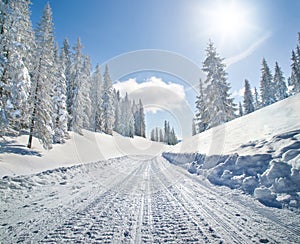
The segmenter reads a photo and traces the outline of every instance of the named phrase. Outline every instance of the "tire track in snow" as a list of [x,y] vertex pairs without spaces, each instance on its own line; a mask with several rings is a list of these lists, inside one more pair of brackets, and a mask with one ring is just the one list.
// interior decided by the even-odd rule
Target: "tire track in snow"
[[[158,230],[159,236],[163,234],[165,235],[165,239],[162,240],[164,241],[177,243],[178,242],[201,243],[220,242],[220,238],[211,230],[203,218],[202,222],[198,220],[198,216],[191,212],[183,203],[184,202],[179,201],[175,194],[170,191],[170,187],[176,182],[172,182],[168,184],[166,182],[166,178],[164,174],[162,174],[163,168],[157,167],[157,158],[152,163],[152,182],[156,182],[159,186],[160,189],[157,191],[157,187],[153,187],[157,192],[154,192],[153,197],[154,207],[157,211],[153,213],[153,218],[157,217],[156,218],[156,225],[153,226]],[[168,218],[164,218],[165,214],[169,215]],[[163,221],[159,221],[162,216]]]
[[[300,236],[293,231],[298,229],[296,228],[292,228],[285,225],[281,225],[280,222],[275,221],[276,217],[271,215],[272,210],[258,206],[259,204],[248,196],[246,196],[239,194],[235,200],[227,196],[217,188],[212,189],[204,182],[194,176],[175,166],[175,168],[168,168],[168,175],[175,175],[174,178],[184,178],[184,183],[180,185],[180,191],[185,194],[182,196],[189,195],[188,201],[204,211],[211,215],[212,219],[217,219],[216,223],[224,223],[223,219],[227,220],[225,223],[230,229],[234,229],[239,235],[242,231],[246,237],[248,235],[249,240],[252,239],[256,242],[263,241],[261,242],[268,241],[278,242],[278,240],[291,243],[298,243],[299,238]],[[240,202],[242,197],[248,197],[248,207]],[[288,236],[285,232],[288,231]],[[207,200],[207,196],[209,196],[208,201]],[[289,216],[296,216],[292,214]],[[245,240],[247,244],[247,239],[245,239]],[[173,186],[179,188],[175,185]]]
[[132,238],[131,233],[134,232],[133,228],[133,223],[136,222],[136,214],[140,204],[141,204],[139,200],[135,195],[139,187],[143,182],[138,180],[144,171],[145,165],[142,164],[120,182],[109,190],[103,195],[97,198],[88,206],[82,211],[78,213],[72,218],[67,221],[61,226],[44,238],[44,242],[55,242],[64,239],[71,241],[76,241],[89,242],[93,241],[100,242],[118,242],[125,241]]
[[[187,195],[184,191],[183,185],[176,182],[181,177],[171,177],[169,168],[168,173],[166,170],[162,171],[167,173],[165,174],[161,173],[159,177],[162,183],[166,188],[169,193],[175,200],[182,205],[182,207],[197,224],[201,228],[202,225],[202,232],[206,232],[205,242],[210,241],[214,241],[222,242],[225,240],[231,243],[249,243],[249,237],[244,235],[240,233],[240,230],[235,227],[224,221],[212,212],[209,211],[203,207],[201,202],[196,202],[193,200],[194,196]],[[161,164],[161,159],[158,159],[157,163]],[[157,168],[165,168],[161,165]]]
[[[256,224],[256,232],[261,233],[262,227],[274,229],[271,235],[266,232],[263,235],[276,242],[276,236],[280,239],[290,242],[293,241],[297,244],[300,237],[300,226],[299,217],[290,211],[286,210],[270,208],[263,206],[251,197],[241,193],[233,193],[231,189],[226,189],[231,193],[228,195],[221,191],[225,188],[221,188],[214,186],[212,190],[208,185],[208,183],[191,174],[180,169],[177,173],[181,172],[186,178],[186,183],[190,185],[185,189],[193,188],[194,193],[197,193],[194,198],[198,198],[199,203],[203,201],[203,196],[201,199],[202,192],[205,191],[214,199],[206,206],[214,205],[211,209],[214,213],[226,207],[226,212],[222,211],[221,214],[225,214],[227,213],[230,218],[234,218],[233,213],[242,220],[247,220],[247,223],[251,223],[251,225],[248,224],[248,228],[252,229],[255,222]],[[284,210],[284,220],[281,218]],[[293,223],[287,224],[287,219]],[[242,224],[245,225],[245,221],[241,221]],[[291,221],[294,217],[295,221]],[[282,230],[279,233],[278,230]],[[263,240],[265,238],[261,236]]]

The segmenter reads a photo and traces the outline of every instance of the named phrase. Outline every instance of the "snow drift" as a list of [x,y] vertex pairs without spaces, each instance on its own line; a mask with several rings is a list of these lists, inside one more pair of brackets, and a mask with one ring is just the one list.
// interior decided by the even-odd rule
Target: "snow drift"
[[191,173],[204,175],[212,183],[218,185],[224,185],[232,188],[241,190],[252,195],[265,205],[275,207],[300,207],[300,95],[296,95],[240,118],[187,139],[162,155],[172,163],[184,167]]
[[6,176],[23,175],[36,173],[61,167],[65,167],[102,160],[125,156],[132,156],[145,155],[154,156],[159,155],[164,151],[165,145],[155,142],[153,142],[141,137],[136,137],[132,138],[124,137],[116,133],[112,136],[101,133],[97,133],[83,130],[83,136],[73,132],[70,132],[70,139],[63,144],[54,144],[52,150],[45,150],[35,137],[33,141],[33,148],[29,150],[26,146],[28,135],[23,135],[17,138],[7,137],[5,141],[4,140],[0,141],[0,177]]

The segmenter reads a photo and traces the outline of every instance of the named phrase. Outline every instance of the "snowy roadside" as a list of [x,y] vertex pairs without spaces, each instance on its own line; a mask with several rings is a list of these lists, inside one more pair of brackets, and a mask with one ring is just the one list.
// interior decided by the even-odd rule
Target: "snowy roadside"
[[[277,103],[230,122],[223,126],[218,127],[193,137],[176,146],[168,152],[162,154],[170,162],[185,168],[192,174],[204,175],[210,182],[216,185],[223,185],[235,189],[239,189],[253,196],[267,206],[300,208],[300,114],[299,110],[300,104],[300,96],[297,95]],[[219,147],[214,144],[220,144]]]
[[272,146],[279,144],[283,146],[269,152],[270,153],[246,155],[239,155],[238,153],[226,155],[217,155],[207,156],[199,153],[189,154],[163,153],[163,156],[171,163],[184,167],[191,173],[205,176],[210,182],[216,185],[223,185],[235,189],[239,189],[244,192],[252,195],[262,203],[268,206],[281,208],[286,207],[300,208],[300,153],[299,144],[300,146],[300,140],[295,139],[300,136],[300,130],[275,136],[271,141],[264,141],[257,145],[251,143],[246,147],[252,147],[254,151],[256,147],[262,148]]
[[132,138],[124,137],[116,133],[112,136],[101,133],[96,133],[85,130],[83,130],[84,135],[82,136],[76,133],[70,131],[70,139],[63,144],[54,144],[52,150],[45,150],[36,138],[33,138],[33,149],[27,149],[26,144],[29,136],[25,135],[17,137],[7,137],[5,141],[0,141],[0,177],[9,176],[26,175],[54,169],[61,167],[68,167],[103,160],[130,155],[159,155],[164,151],[165,145],[156,142],[152,142],[142,137],[137,137]]

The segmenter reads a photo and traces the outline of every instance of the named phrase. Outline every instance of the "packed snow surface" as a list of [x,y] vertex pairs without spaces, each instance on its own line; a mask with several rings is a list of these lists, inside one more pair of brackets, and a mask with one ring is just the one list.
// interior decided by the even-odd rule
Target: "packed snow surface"
[[136,157],[125,157],[53,170],[25,176],[5,177],[0,181],[0,195],[2,203],[0,207],[0,235],[2,243],[17,243],[21,242],[42,243],[189,243],[273,243],[277,242],[286,243],[298,243],[300,236],[300,216],[288,210],[271,209],[264,206],[249,196],[224,187],[215,187],[203,179],[190,174],[180,167],[171,164],[161,157],[134,156]]

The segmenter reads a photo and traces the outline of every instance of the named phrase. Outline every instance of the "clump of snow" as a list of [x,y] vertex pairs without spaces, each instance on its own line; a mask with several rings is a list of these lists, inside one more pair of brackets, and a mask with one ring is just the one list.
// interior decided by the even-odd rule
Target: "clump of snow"
[[263,186],[255,189],[254,193],[254,197],[260,201],[264,204],[268,206],[275,207],[279,207],[280,205],[277,201],[276,199],[276,195],[275,194],[271,192],[271,190]]

